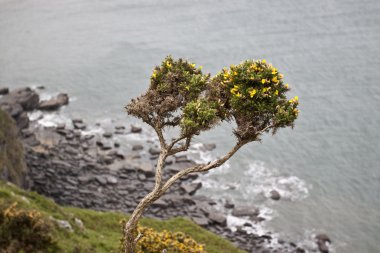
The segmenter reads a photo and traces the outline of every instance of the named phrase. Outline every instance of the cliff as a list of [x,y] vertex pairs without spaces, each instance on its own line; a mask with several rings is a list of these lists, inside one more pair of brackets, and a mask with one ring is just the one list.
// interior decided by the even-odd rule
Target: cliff
[[23,151],[23,147],[18,137],[18,130],[16,126],[15,121],[6,113],[0,109],[0,178],[11,182],[19,186],[25,186],[26,164],[25,166]]

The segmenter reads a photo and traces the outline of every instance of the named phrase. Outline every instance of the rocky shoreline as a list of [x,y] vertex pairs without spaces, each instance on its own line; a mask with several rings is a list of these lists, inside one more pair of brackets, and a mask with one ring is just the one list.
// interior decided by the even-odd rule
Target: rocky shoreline
[[[154,186],[154,166],[159,153],[156,142],[149,142],[132,145],[129,151],[120,148],[120,143],[112,137],[132,134],[137,135],[143,134],[142,129],[136,126],[115,125],[113,130],[100,135],[87,133],[83,130],[89,127],[82,119],[73,119],[70,124],[59,124],[53,127],[44,127],[29,119],[27,111],[42,110],[54,111],[69,103],[69,97],[62,93],[55,98],[45,101],[39,101],[39,96],[37,92],[29,88],[24,88],[9,92],[9,89],[0,89],[0,108],[9,113],[15,120],[19,128],[25,150],[25,157],[28,168],[28,188],[46,196],[53,198],[59,204],[102,210],[114,210],[131,213],[137,204]],[[190,175],[172,186],[164,197],[158,200],[145,212],[145,216],[163,219],[179,216],[186,216],[199,225],[227,238],[240,248],[252,252],[306,252],[306,250],[292,242],[288,242],[272,237],[271,233],[260,235],[248,233],[249,229],[262,221],[259,210],[253,207],[235,207],[233,203],[225,202],[222,209],[218,208],[217,202],[205,196],[201,196],[194,194],[202,185],[197,179],[198,175]],[[167,161],[165,170],[169,172],[168,176],[196,163],[185,155],[181,155]],[[226,210],[234,216],[247,218],[247,222],[243,226],[233,230],[227,226],[227,213],[222,210]],[[326,236],[318,235],[316,243],[320,252],[329,252],[328,245],[330,239]],[[280,199],[278,192],[271,193],[273,199]],[[212,149],[214,145],[204,145],[204,149]],[[318,252],[317,247],[310,252]]]

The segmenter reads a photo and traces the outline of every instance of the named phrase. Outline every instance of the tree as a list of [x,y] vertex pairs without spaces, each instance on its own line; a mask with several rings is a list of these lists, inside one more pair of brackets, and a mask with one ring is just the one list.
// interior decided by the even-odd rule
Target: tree
[[[254,141],[259,141],[262,134],[269,132],[275,134],[279,128],[292,127],[299,113],[297,96],[289,100],[286,97],[285,93],[289,91],[289,85],[283,83],[283,76],[271,65],[264,60],[247,60],[237,65],[231,65],[229,69],[225,68],[211,79],[210,74],[202,74],[202,68],[186,60],[180,59],[176,60],[169,56],[164,59],[160,66],[156,66],[150,79],[151,83],[146,93],[131,101],[126,107],[128,114],[135,116],[152,127],[158,136],[161,151],[157,162],[155,174],[155,185],[151,192],[144,197],[134,211],[124,227],[124,253],[134,253],[136,244],[141,235],[137,235],[137,224],[145,209],[164,194],[172,184],[181,178],[191,173],[204,172],[219,167],[235,154],[242,146]],[[199,164],[182,170],[174,175],[164,182],[163,178],[165,159],[180,152],[188,150],[193,137],[214,127],[222,121],[235,122],[236,126],[233,133],[236,138],[236,142],[229,152],[222,157],[205,164]],[[165,131],[169,128],[175,128],[179,129],[177,138],[169,140]]]

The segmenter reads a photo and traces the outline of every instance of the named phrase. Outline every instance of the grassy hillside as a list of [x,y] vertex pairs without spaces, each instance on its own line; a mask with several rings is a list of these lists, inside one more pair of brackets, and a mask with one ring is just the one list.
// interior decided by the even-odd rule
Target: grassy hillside
[[0,109],[0,178],[8,180],[16,184],[21,186],[23,182],[26,169],[23,157],[23,150],[22,145],[18,139],[17,134],[17,129],[15,123],[11,117],[6,113]]
[[[42,216],[47,221],[54,219],[64,220],[69,222],[74,230],[71,232],[56,225],[51,226],[49,233],[57,244],[59,249],[54,251],[72,253],[84,252],[88,253],[101,252],[117,252],[121,234],[120,221],[127,216],[117,212],[99,212],[91,210],[68,207],[62,207],[54,203],[53,201],[35,193],[22,190],[11,184],[0,181],[0,207],[9,206],[17,202],[17,208],[28,210],[37,210]],[[206,245],[206,251],[209,253],[229,253],[233,252],[240,253],[245,253],[236,248],[229,242],[183,218],[176,218],[165,221],[161,221],[153,219],[143,219],[140,225],[153,228],[159,231],[163,230],[176,231],[180,231],[188,234],[198,242]],[[81,220],[84,225],[84,229],[74,221],[76,218]]]

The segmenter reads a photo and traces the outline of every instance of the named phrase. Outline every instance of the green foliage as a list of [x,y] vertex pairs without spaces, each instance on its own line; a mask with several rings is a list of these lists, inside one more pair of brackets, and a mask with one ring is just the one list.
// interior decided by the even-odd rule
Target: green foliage
[[263,60],[247,60],[237,65],[231,65],[229,69],[225,68],[214,77],[210,86],[209,98],[218,101],[220,107],[219,111],[221,119],[230,118],[236,119],[237,127],[235,134],[239,139],[256,140],[263,130],[268,130],[272,129],[274,133],[279,127],[293,126],[293,122],[297,118],[299,111],[297,108],[298,104],[298,96],[288,101],[285,94],[289,89],[289,85],[283,83],[283,75],[279,73],[277,69]]
[[183,135],[187,135],[196,134],[200,131],[205,130],[212,127],[213,123],[216,123],[218,119],[217,116],[217,104],[209,101],[205,99],[198,99],[188,103],[184,108],[183,117],[181,121],[181,128]]
[[[102,212],[78,208],[57,206],[53,201],[33,192],[27,192],[0,180],[0,198],[2,206],[9,207],[12,203],[17,202],[17,208],[26,212],[38,212],[41,217],[44,221],[49,221],[49,216],[56,219],[67,220],[72,226],[74,231],[70,232],[57,226],[53,226],[49,225],[49,233],[57,244],[58,249],[54,252],[71,253],[105,253],[118,252],[118,246],[121,238],[120,227],[120,221],[125,219],[125,214],[117,212]],[[188,234],[198,242],[205,245],[205,250],[209,253],[244,253],[244,251],[239,250],[226,240],[196,225],[190,221],[184,218],[177,217],[177,218],[162,221],[150,218],[141,219],[142,226],[151,228],[158,232],[165,230],[172,232],[182,232]],[[84,230],[77,226],[74,220],[76,217],[84,222]],[[2,226],[0,224],[0,231]]]
[[33,211],[17,208],[17,202],[16,202],[9,206],[5,205],[0,202],[0,252],[3,253],[31,252],[56,252],[58,249],[57,244],[53,239],[51,234],[52,224],[37,211]]
[[210,79],[210,74],[204,75],[200,68],[196,68],[194,64],[182,59],[176,60],[169,56],[161,64],[155,68],[151,77],[151,85],[145,94],[133,100],[126,106],[128,113],[140,118],[145,122],[154,127],[163,129],[167,126],[180,127],[182,136],[189,138],[213,127],[222,120],[235,120],[237,127],[234,132],[238,140],[248,142],[258,140],[262,133],[272,131],[273,134],[280,128],[289,126],[293,127],[294,122],[298,115],[298,97],[288,100],[285,93],[290,90],[288,84],[284,84],[283,77],[276,68],[262,60],[247,60],[237,65],[231,65],[229,69],[225,68],[214,77]]
[[21,186],[26,172],[26,166],[24,160],[23,152],[23,148],[21,143],[18,138],[18,130],[15,123],[11,117],[6,113],[0,109],[0,178],[4,176],[4,179],[8,180],[16,184]]

